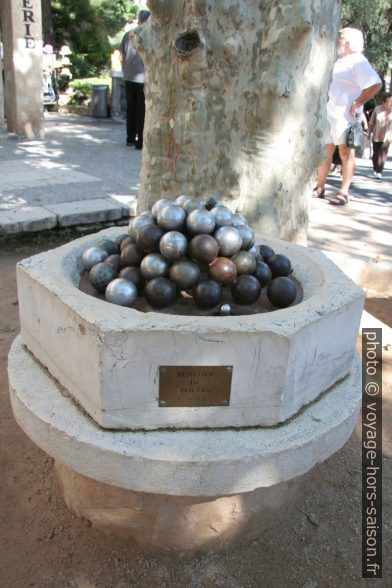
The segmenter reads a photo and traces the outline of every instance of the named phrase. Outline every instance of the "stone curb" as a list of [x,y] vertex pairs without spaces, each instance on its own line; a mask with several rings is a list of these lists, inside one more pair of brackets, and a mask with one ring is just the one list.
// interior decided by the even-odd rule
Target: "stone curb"
[[0,210],[0,236],[20,233],[23,232],[34,232],[52,229],[57,225],[57,218],[55,214],[40,206],[36,206],[32,207],[23,207],[6,210]]
[[5,210],[0,210],[0,237],[19,233],[43,231],[55,228],[74,227],[99,223],[104,224],[113,221],[113,224],[128,224],[128,219],[136,214],[136,202],[132,202],[128,205],[124,203],[120,203],[110,198],[101,198],[68,202],[44,206],[21,207]]

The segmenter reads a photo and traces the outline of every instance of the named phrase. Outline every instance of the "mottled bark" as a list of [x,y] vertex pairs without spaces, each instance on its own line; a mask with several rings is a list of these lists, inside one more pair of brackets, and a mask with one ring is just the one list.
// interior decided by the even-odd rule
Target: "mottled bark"
[[139,205],[140,211],[150,207],[160,197],[175,197],[184,193],[203,198],[213,196],[221,198],[233,209],[245,214],[257,232],[301,242],[306,236],[310,187],[323,150],[322,140],[328,84],[335,55],[335,43],[340,17],[340,3],[336,0],[221,0],[150,0],[148,4],[152,14],[147,24],[134,32],[134,41],[145,62],[148,81],[145,88],[147,110]]

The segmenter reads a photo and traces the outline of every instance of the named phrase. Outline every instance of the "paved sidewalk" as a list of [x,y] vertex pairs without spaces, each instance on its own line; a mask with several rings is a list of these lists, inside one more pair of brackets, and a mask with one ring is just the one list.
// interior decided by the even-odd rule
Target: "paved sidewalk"
[[124,123],[106,119],[97,119],[67,115],[45,114],[45,141],[1,137],[0,146],[0,234],[7,234],[48,229],[58,226],[68,226],[93,223],[125,221],[136,209],[136,197],[138,190],[138,179],[142,153],[126,147]]
[[[113,120],[46,113],[46,134],[44,142],[8,137],[0,134],[0,235],[53,228],[57,226],[67,226],[94,223],[125,224],[129,215],[135,213],[141,160],[141,152],[125,146],[125,123]],[[365,286],[390,291],[392,287],[392,215],[392,161],[390,157],[382,180],[374,180],[370,160],[358,160],[356,176],[352,186],[352,197],[349,206],[337,207],[330,205],[327,200],[314,199],[311,204],[308,244],[323,250],[355,280]],[[327,198],[340,183],[337,175],[328,177]]]

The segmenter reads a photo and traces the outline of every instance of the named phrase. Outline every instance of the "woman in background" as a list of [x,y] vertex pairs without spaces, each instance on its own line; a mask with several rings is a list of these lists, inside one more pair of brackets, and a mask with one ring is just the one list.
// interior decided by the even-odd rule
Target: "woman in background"
[[382,103],[374,109],[369,123],[368,134],[369,139],[372,138],[373,146],[373,155],[372,159],[373,163],[374,175],[377,179],[381,179],[383,170],[387,159],[390,142],[392,141],[392,94],[388,93],[383,95]]

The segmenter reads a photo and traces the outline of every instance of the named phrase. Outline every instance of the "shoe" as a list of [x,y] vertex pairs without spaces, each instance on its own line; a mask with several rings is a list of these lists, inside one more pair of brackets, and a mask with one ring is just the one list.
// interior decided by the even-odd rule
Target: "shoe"
[[142,150],[143,146],[143,145],[139,143],[135,143],[135,149],[138,150]]
[[318,187],[316,186],[313,190],[313,197],[315,198],[319,198],[324,199],[325,197],[325,189],[320,187]]
[[329,200],[330,204],[334,205],[338,205],[342,206],[347,204],[349,200],[349,198],[348,194],[344,193],[345,192],[338,191],[336,195],[331,199]]
[[126,141],[126,145],[129,146],[135,145],[135,139],[131,140],[127,139]]
[[376,179],[380,179],[381,181],[382,177],[382,173],[376,173],[375,175]]
[[373,171],[373,174],[374,178],[377,178],[377,172],[375,171]]

